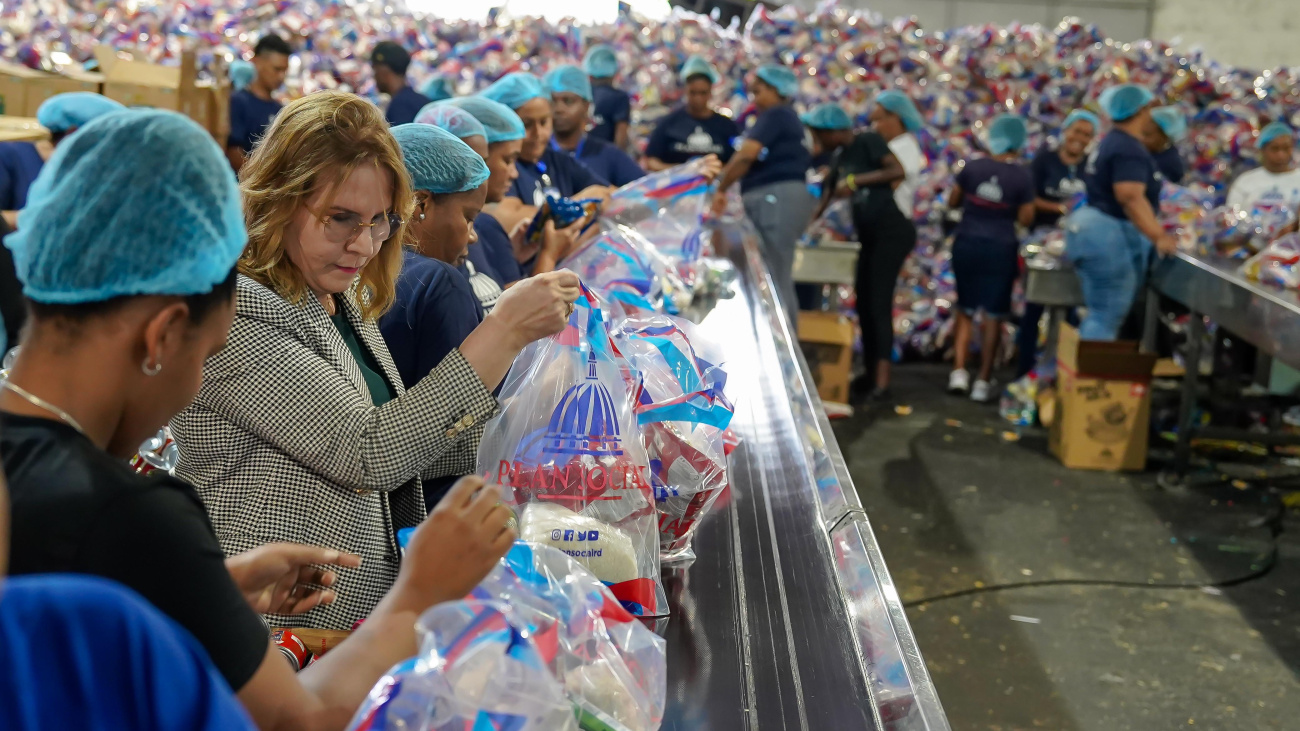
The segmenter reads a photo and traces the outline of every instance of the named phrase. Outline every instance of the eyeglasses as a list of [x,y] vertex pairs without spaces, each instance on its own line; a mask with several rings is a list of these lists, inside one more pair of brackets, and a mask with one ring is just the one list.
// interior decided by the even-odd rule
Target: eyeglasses
[[349,244],[360,235],[362,228],[368,228],[372,242],[382,244],[390,239],[403,223],[402,219],[393,213],[381,214],[368,223],[364,222],[358,214],[341,212],[323,216],[319,219],[323,225],[326,239],[335,244]]

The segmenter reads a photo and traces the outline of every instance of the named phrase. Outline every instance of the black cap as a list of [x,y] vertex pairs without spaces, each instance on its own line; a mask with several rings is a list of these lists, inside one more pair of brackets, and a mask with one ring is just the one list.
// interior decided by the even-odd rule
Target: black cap
[[384,66],[401,76],[405,76],[411,59],[409,53],[398,43],[391,41],[385,41],[376,45],[371,56],[371,64]]

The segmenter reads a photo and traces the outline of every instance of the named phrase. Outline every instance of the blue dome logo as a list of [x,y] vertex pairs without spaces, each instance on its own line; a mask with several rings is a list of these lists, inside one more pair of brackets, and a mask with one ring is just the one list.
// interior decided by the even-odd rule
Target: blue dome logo
[[624,454],[622,446],[617,411],[610,393],[597,377],[597,361],[594,350],[589,352],[587,377],[581,382],[569,388],[554,409],[544,437],[544,452],[550,454],[602,456],[620,456]]

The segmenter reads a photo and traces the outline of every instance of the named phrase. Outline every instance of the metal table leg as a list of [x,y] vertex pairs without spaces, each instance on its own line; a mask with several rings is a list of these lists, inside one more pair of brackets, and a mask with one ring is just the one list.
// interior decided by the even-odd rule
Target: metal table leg
[[1193,310],[1189,315],[1187,353],[1179,412],[1177,441],[1175,451],[1175,472],[1179,478],[1185,477],[1189,471],[1190,464],[1191,444],[1194,429],[1193,424],[1205,326],[1203,317]]

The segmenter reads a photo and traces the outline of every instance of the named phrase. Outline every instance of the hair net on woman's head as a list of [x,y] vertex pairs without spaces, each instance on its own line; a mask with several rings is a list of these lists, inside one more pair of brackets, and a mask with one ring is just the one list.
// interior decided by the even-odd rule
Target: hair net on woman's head
[[478,96],[454,98],[440,103],[462,109],[467,112],[483,125],[488,144],[524,139],[527,132],[522,121],[515,112],[503,104]]
[[704,76],[708,78],[711,84],[716,84],[720,78],[714,66],[701,56],[697,55],[692,55],[686,60],[681,69],[679,77],[682,83],[686,82],[691,78],[695,76]]
[[898,90],[886,90],[877,95],[876,102],[883,108],[899,117],[908,131],[920,130],[924,125],[924,119],[908,95]]
[[996,155],[1003,154],[1021,149],[1027,141],[1027,125],[1021,117],[1011,114],[1004,114],[995,118],[990,125],[988,137],[989,150]]
[[543,98],[549,100],[549,96],[543,88],[536,76],[526,72],[512,72],[499,79],[480,93],[484,98],[501,103],[513,110],[517,110],[529,101],[538,98]]
[[250,62],[239,59],[232,61],[228,71],[229,78],[234,89],[237,90],[243,90],[253,81],[256,76],[256,67]]
[[1185,136],[1187,131],[1187,121],[1186,116],[1181,109],[1173,106],[1165,106],[1152,109],[1152,117],[1161,130],[1170,141],[1177,142]]
[[418,90],[421,95],[433,102],[449,99],[454,96],[451,86],[450,80],[445,76],[441,74],[434,74],[423,82]]
[[43,127],[57,133],[80,127],[105,114],[124,109],[122,104],[96,93],[90,92],[70,92],[53,96],[41,104],[37,112],[37,120]]
[[436,194],[464,192],[478,188],[489,178],[489,171],[482,157],[454,135],[440,128],[425,124],[412,123],[393,127],[391,132],[401,148],[404,162],[413,182],[413,188]]
[[542,80],[543,85],[550,94],[563,93],[573,93],[589,102],[593,99],[592,89],[588,74],[576,65],[567,64],[555,67],[546,74]]
[[1081,109],[1077,109],[1070,112],[1065,119],[1061,129],[1062,131],[1067,130],[1077,122],[1083,121],[1089,123],[1093,128],[1093,134],[1100,132],[1101,126],[1101,121],[1096,115],[1089,111]]
[[1261,149],[1277,138],[1284,136],[1290,136],[1294,138],[1294,130],[1284,122],[1278,121],[1266,125],[1261,131],[1257,140],[1257,147]]
[[441,102],[436,102],[424,106],[417,114],[414,121],[419,124],[431,125],[447,131],[462,140],[474,136],[481,136],[486,140],[488,136],[486,129],[474,116],[459,107]]
[[832,103],[823,103],[815,107],[800,117],[801,121],[810,128],[817,130],[851,130],[853,125],[851,118],[839,105]]
[[612,47],[602,44],[590,48],[584,57],[583,68],[590,77],[597,78],[613,78],[618,73],[618,62],[616,54]]
[[1099,102],[1103,110],[1110,119],[1115,122],[1122,122],[1135,116],[1154,100],[1153,94],[1147,88],[1134,84],[1124,84],[1106,89],[1099,98]]
[[47,304],[79,304],[132,295],[192,295],[206,293],[227,279],[247,241],[237,181],[223,153],[208,132],[183,115],[160,110],[123,110],[98,117],[59,145],[32,186],[16,232],[5,238],[27,298]]
[[792,98],[798,93],[798,82],[793,72],[785,66],[774,64],[766,64],[759,67],[756,73],[759,79],[775,88],[778,94],[785,98]]

